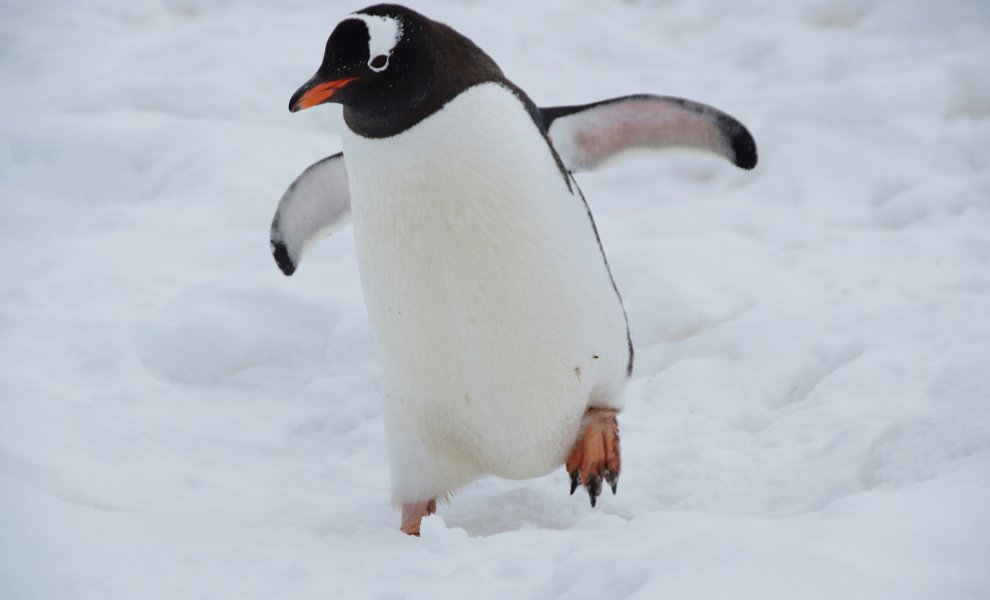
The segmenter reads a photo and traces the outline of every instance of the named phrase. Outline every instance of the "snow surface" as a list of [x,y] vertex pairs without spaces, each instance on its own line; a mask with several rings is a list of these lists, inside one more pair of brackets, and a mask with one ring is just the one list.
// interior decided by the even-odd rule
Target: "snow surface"
[[268,252],[268,225],[285,186],[311,162],[339,150],[340,110],[330,106],[290,115],[287,99],[318,67],[329,28],[360,5],[326,1],[198,0],[2,0],[0,9],[0,599],[351,598],[988,598],[990,582],[990,5],[981,0],[944,2],[861,0],[675,0],[429,1],[415,7],[473,37],[541,105],[581,103],[634,92],[678,95],[715,105],[747,123],[760,143],[761,165],[747,173],[712,157],[679,153],[637,158],[581,178],[628,309],[638,361],[621,421],[625,462],[618,496],[605,495],[593,511],[582,491],[570,498],[565,472],[530,481],[481,480],[425,521],[421,540],[404,537],[387,499],[387,472],[376,359],[362,300],[349,229],[314,247],[292,279],[282,277]]

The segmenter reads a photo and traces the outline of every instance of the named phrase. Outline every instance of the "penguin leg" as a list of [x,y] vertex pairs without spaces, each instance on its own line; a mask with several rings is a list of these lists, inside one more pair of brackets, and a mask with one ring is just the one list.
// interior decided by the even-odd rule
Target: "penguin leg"
[[420,535],[421,522],[423,518],[436,512],[436,498],[426,501],[401,504],[401,531],[407,534],[419,537]]
[[579,482],[587,488],[592,507],[596,505],[596,500],[601,491],[603,479],[610,485],[614,495],[617,490],[617,484],[621,466],[620,446],[616,416],[618,411],[605,408],[590,408],[586,411],[583,421],[584,427],[570,453],[565,466],[571,478],[571,494],[573,494]]

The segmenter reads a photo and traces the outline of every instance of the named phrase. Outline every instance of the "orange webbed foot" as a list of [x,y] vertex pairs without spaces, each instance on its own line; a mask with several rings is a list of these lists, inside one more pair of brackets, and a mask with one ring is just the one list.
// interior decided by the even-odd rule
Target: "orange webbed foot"
[[601,492],[603,480],[607,482],[615,495],[621,467],[621,460],[616,409],[588,408],[584,418],[584,428],[574,445],[566,462],[566,468],[571,478],[571,495],[576,489],[580,481],[587,489],[592,507],[594,507],[598,496]]
[[436,512],[436,498],[427,501],[408,503],[403,503],[401,507],[402,519],[400,530],[406,534],[418,537],[420,536],[421,523],[423,518]]

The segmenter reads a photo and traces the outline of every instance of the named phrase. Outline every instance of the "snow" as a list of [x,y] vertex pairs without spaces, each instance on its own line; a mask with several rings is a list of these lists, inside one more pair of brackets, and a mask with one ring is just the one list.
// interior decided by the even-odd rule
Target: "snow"
[[565,472],[529,481],[480,480],[424,522],[420,540],[398,533],[398,512],[390,507],[377,364],[360,290],[349,228],[313,248],[292,279],[281,275],[268,252],[268,225],[282,191],[309,163],[339,150],[340,110],[326,106],[290,115],[287,98],[316,71],[330,27],[359,6],[336,2],[232,0],[5,0],[0,9],[0,482],[0,598],[462,598],[985,598],[990,596],[990,73],[990,8],[982,1],[823,0],[730,2],[723,0],[420,2],[415,7],[474,38],[541,105],[572,104],[637,92],[677,95],[712,104],[747,123],[760,145],[761,164],[750,173],[708,156],[673,153],[636,158],[581,178],[631,320],[638,361],[621,421],[625,461],[617,497],[607,493],[592,510],[582,491],[570,498]]

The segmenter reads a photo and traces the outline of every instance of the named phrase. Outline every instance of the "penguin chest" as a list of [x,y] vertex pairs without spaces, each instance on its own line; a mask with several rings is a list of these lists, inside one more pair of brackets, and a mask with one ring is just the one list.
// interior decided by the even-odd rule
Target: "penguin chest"
[[431,453],[452,456],[478,470],[514,478],[543,474],[559,464],[573,440],[591,395],[624,379],[625,327],[621,306],[613,288],[582,198],[572,193],[540,132],[512,91],[496,84],[484,84],[465,91],[442,109],[405,132],[391,138],[367,139],[348,132],[344,139],[358,257],[366,303],[379,349],[390,438],[413,437]]

